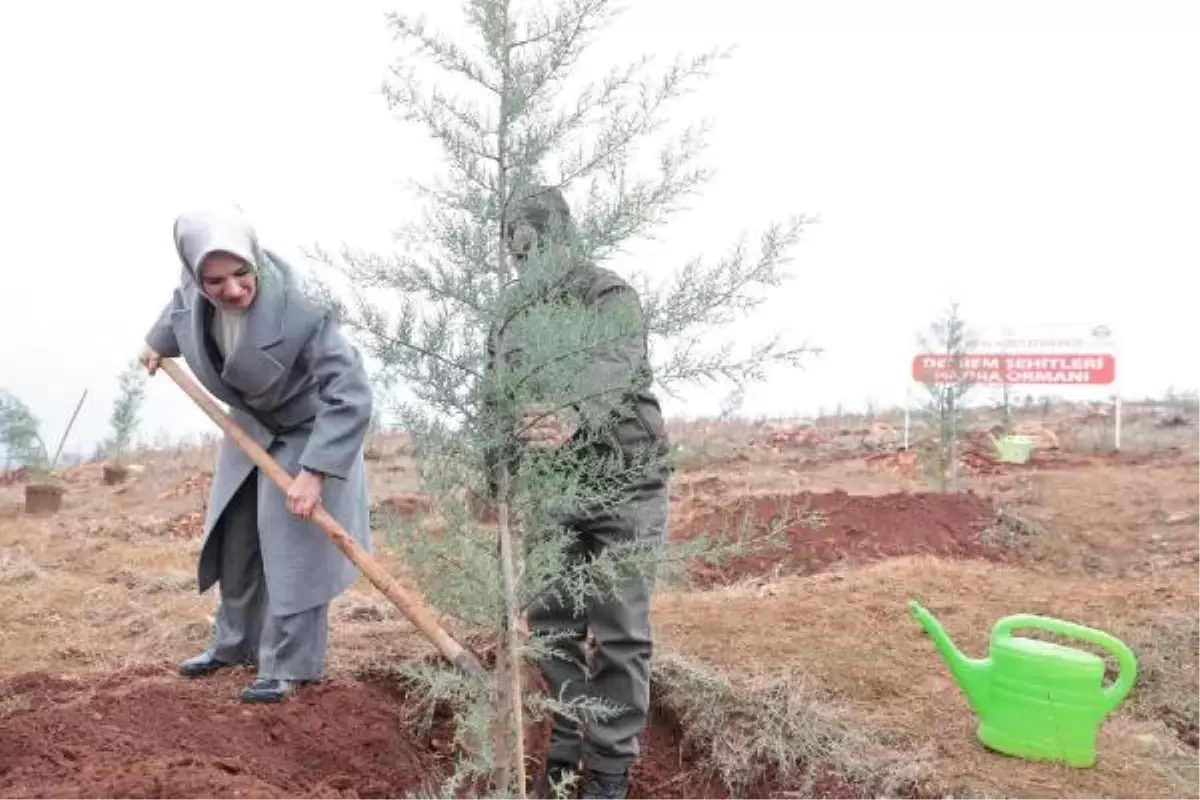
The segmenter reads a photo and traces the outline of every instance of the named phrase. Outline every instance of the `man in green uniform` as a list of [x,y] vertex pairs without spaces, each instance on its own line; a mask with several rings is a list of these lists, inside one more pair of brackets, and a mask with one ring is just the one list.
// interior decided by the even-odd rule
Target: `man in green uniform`
[[[621,321],[619,331],[582,369],[582,383],[609,389],[582,397],[570,416],[529,407],[521,418],[529,425],[523,440],[529,447],[570,449],[599,459],[615,457],[621,468],[620,503],[600,509],[578,509],[563,521],[574,535],[570,559],[589,560],[616,543],[635,541],[656,550],[666,537],[668,520],[668,442],[660,404],[651,389],[653,378],[648,361],[646,325],[636,290],[615,273],[588,263],[567,263],[554,266],[554,291],[583,307]],[[639,753],[639,739],[647,720],[653,639],[649,617],[654,568],[629,570],[612,595],[591,601],[583,613],[547,597],[531,606],[527,615],[531,634],[554,634],[556,655],[539,664],[551,694],[568,700],[582,696],[602,698],[620,709],[581,729],[573,720],[555,716],[546,766],[533,788],[539,797],[549,797],[553,787],[581,772],[583,798],[619,798],[628,794],[630,768]],[[518,205],[508,229],[510,254],[519,272],[537,251],[574,239],[575,231],[569,208],[558,188],[539,188]],[[507,359],[520,345],[508,345],[503,334],[489,341],[489,364],[495,364],[498,349]],[[590,669],[585,645],[589,631],[594,641]],[[572,252],[565,245],[558,252]]]

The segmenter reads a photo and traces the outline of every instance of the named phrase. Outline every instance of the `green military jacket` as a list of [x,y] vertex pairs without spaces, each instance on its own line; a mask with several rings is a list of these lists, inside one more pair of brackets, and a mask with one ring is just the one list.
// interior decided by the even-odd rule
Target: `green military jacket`
[[[630,481],[641,486],[661,486],[669,472],[669,442],[660,403],[652,390],[653,376],[649,361],[646,324],[639,297],[633,287],[613,271],[591,265],[584,265],[573,269],[546,298],[573,301],[602,314],[609,311],[628,315],[622,328],[627,333],[594,353],[584,365],[583,385],[605,387],[620,386],[621,390],[586,393],[574,407],[586,424],[566,446],[602,455],[620,454],[626,462],[647,458],[648,468]],[[516,363],[520,358],[520,343],[510,343],[504,329],[498,332],[494,324],[488,335],[487,368],[492,370],[501,352],[508,363]],[[489,454],[489,468],[498,464],[497,453]]]

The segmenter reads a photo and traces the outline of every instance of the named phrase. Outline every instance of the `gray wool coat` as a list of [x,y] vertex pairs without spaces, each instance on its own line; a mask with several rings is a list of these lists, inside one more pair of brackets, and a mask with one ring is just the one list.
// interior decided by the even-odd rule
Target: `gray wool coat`
[[[371,387],[359,352],[343,335],[333,318],[298,292],[286,263],[269,251],[265,254],[278,274],[263,274],[239,343],[224,364],[208,333],[214,310],[195,283],[185,277],[146,338],[146,343],[164,357],[182,357],[198,380],[214,396],[228,405],[231,417],[292,476],[302,467],[325,474],[322,504],[368,552],[372,551],[363,449],[373,404]],[[288,616],[329,602],[355,580],[358,570],[315,523],[299,518],[286,509],[286,496],[263,472],[257,471],[258,530],[271,614]],[[221,514],[255,466],[234,441],[227,437],[221,442],[206,511],[204,542],[198,565],[199,590],[203,593],[219,580]]]

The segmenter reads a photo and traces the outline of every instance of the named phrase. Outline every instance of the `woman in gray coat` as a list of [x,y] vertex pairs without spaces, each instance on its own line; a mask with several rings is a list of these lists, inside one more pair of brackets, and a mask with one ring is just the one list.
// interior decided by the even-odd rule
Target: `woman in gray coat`
[[290,267],[277,255],[259,247],[253,227],[237,213],[211,212],[181,215],[173,226],[176,248],[183,265],[180,285],[147,336],[140,360],[153,375],[162,357],[182,357],[201,384],[228,405],[232,418],[295,478],[286,495],[226,436],[220,446],[206,511],[205,538],[198,564],[199,591],[220,583],[220,603],[210,648],[180,665],[182,675],[199,678],[236,663],[257,665],[257,679],[241,693],[245,701],[278,703],[302,684],[324,676],[329,602],[355,580],[356,568],[310,518],[320,502],[366,550],[372,551],[362,449],[372,410],[372,391],[360,356],[328,313],[302,296]]

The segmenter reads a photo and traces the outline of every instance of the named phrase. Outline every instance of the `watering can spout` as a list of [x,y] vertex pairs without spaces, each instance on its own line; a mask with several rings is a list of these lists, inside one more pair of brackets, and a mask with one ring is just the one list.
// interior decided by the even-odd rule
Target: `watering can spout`
[[909,608],[912,615],[927,633],[946,662],[952,676],[964,693],[973,710],[980,712],[979,702],[986,694],[991,669],[990,659],[971,659],[956,647],[938,620],[925,608],[915,600],[909,600]]

